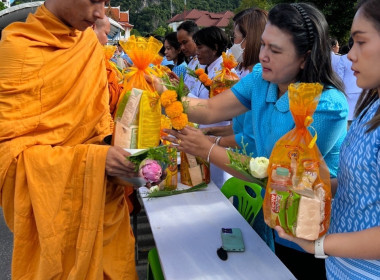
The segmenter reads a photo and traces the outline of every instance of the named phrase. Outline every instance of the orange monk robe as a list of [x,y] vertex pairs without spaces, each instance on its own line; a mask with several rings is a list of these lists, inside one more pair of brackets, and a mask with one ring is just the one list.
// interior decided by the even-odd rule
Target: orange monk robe
[[108,184],[105,172],[105,160],[109,147],[98,145],[106,135],[111,134],[106,71],[101,46],[92,30],[81,32],[69,28],[61,22],[42,5],[34,15],[30,15],[25,23],[15,23],[3,30],[0,47],[0,201],[7,225],[14,234],[14,246],[12,266],[12,279],[137,279],[134,258],[134,238],[131,230],[128,211],[123,194],[124,188]]

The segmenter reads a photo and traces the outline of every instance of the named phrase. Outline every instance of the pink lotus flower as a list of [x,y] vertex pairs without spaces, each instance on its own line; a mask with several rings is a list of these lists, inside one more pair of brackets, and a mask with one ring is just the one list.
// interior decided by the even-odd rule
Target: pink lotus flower
[[139,176],[143,177],[146,180],[152,183],[157,183],[161,181],[162,172],[162,168],[156,160],[148,159],[146,159],[141,162],[139,169]]

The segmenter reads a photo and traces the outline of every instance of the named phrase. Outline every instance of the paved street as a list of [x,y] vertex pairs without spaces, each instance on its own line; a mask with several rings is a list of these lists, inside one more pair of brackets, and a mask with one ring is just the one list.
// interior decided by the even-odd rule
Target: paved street
[[2,209],[0,206],[0,280],[7,280],[11,279],[11,268],[12,248],[12,235],[5,223],[4,221]]

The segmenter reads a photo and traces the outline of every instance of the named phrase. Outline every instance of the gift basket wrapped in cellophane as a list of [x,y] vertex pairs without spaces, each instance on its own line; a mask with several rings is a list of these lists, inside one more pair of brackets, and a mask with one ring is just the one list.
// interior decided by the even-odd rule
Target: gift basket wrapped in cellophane
[[223,52],[222,55],[223,61],[221,65],[222,66],[221,70],[217,72],[215,76],[212,80],[212,83],[210,89],[210,98],[211,98],[217,95],[225,90],[230,88],[236,83],[240,80],[239,79],[238,75],[232,70],[237,66],[237,62],[232,54],[227,54]]
[[124,79],[124,90],[122,96],[119,100],[118,107],[115,118],[115,128],[113,140],[113,144],[124,148],[141,149],[158,146],[160,142],[160,122],[161,110],[160,97],[156,90],[146,80],[145,75],[154,75],[154,71],[150,68],[151,63],[155,60],[158,53],[162,46],[161,42],[152,37],[146,38],[133,36],[126,41],[119,42],[125,52],[133,62],[133,66],[127,68],[123,71]]
[[308,129],[313,121],[312,116],[318,104],[323,86],[316,83],[296,83],[289,86],[288,90],[290,109],[296,126],[277,141],[270,156],[268,170],[268,181],[263,206],[265,222],[273,228],[279,224],[287,233],[300,238],[311,240],[315,240],[326,233],[329,227],[331,211],[331,190],[329,170],[316,144],[317,137],[316,130],[313,138]]

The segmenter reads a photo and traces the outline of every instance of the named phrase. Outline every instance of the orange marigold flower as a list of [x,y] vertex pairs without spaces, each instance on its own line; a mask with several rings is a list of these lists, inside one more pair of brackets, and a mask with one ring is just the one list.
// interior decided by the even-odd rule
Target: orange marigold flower
[[205,73],[204,69],[203,68],[199,68],[195,70],[195,73],[198,77],[199,76]]
[[205,83],[209,78],[207,74],[204,73],[199,76],[199,80],[203,83]]
[[187,114],[182,113],[180,116],[176,117],[171,119],[173,128],[179,130],[185,128],[188,123],[188,119]]
[[209,79],[205,82],[204,83],[205,86],[211,86],[213,82],[212,80],[208,78]]
[[180,116],[182,112],[183,114],[183,106],[181,102],[177,101],[174,102],[165,108],[165,112],[167,116],[171,119]]
[[162,106],[166,108],[168,106],[174,102],[177,101],[177,95],[176,91],[172,90],[167,90],[162,93],[160,98]]

